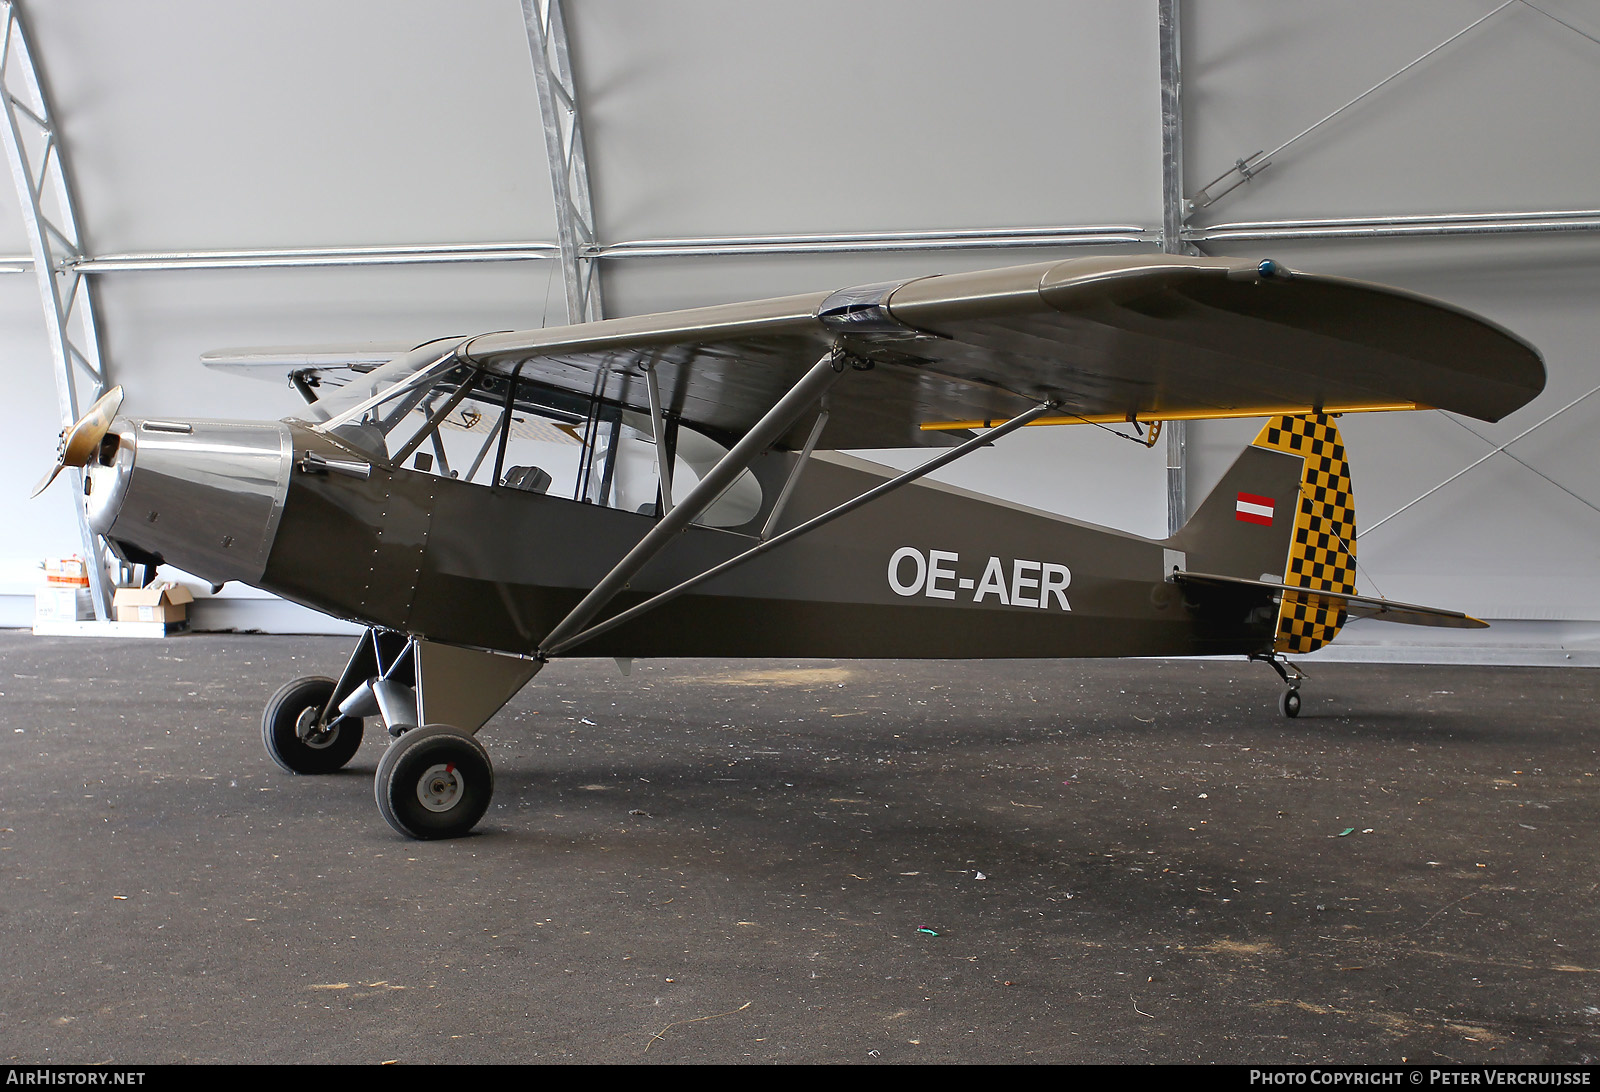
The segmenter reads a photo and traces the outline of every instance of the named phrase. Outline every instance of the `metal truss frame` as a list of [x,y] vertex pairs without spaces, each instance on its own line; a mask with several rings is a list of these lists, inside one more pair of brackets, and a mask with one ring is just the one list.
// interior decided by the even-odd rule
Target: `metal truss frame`
[[[1200,250],[1184,238],[1184,228],[1189,206],[1183,195],[1183,122],[1181,88],[1181,29],[1179,0],[1158,0],[1162,160],[1162,215],[1161,246],[1164,253],[1197,254]],[[1188,422],[1174,421],[1166,425],[1166,485],[1168,534],[1176,534],[1187,520],[1187,454]]]
[[598,266],[592,255],[596,234],[576,85],[572,69],[561,0],[521,0],[538,93],[556,213],[568,323],[593,321],[602,317],[603,307]]
[[[90,282],[78,265],[84,257],[63,148],[17,2],[0,0],[0,103],[4,106],[5,124],[0,130],[30,245],[31,262],[46,324],[63,426],[70,426],[105,389],[105,371],[100,352]],[[110,586],[101,541],[88,525],[82,504],[74,503],[97,620],[111,618]],[[71,470],[77,496],[83,488],[82,470]]]

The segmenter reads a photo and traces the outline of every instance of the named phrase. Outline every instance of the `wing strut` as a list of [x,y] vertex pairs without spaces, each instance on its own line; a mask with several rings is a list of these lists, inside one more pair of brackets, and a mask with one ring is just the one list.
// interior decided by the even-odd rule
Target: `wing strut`
[[657,465],[661,516],[669,514],[672,507],[672,454],[668,451],[667,433],[655,368],[653,362],[646,370],[647,389]]
[[676,538],[688,525],[721,497],[739,475],[821,398],[851,363],[849,355],[831,348],[791,388],[710,470],[682,502],[674,506],[652,528],[545,637],[536,654],[541,660],[569,645],[569,639],[598,614],[634,575]]
[[793,468],[785,481],[759,536],[763,540],[770,538],[778,524],[801,474],[805,468],[830,417],[828,398],[824,396],[818,416]]
[[782,544],[815,530],[869,502],[912,482],[999,438],[1057,407],[1049,402],[1037,405],[1024,413],[933,458],[924,463],[735,556],[602,622],[572,636],[556,640],[547,637],[540,651],[541,656],[555,655],[623,624],[715,577]]

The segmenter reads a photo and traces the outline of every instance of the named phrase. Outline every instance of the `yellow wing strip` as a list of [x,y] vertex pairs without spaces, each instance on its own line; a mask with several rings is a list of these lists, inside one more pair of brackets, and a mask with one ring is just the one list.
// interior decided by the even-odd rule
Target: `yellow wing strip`
[[[1143,424],[1170,421],[1214,420],[1280,416],[1333,415],[1362,412],[1405,411],[1429,410],[1435,407],[1415,402],[1393,402],[1331,405],[1322,407],[1300,406],[1264,406],[1230,409],[1137,413],[1124,415],[1104,414],[1041,417],[1029,422],[1029,426],[1048,425],[1136,423]],[[991,428],[1006,423],[1008,418],[921,422],[919,428],[923,431],[949,431]]]

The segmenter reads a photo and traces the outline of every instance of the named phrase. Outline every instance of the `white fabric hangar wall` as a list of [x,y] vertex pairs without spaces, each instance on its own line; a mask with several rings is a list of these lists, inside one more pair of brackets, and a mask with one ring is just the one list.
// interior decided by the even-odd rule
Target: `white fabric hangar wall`
[[[1595,209],[1600,162],[1600,121],[1584,105],[1600,94],[1600,23],[1593,5],[1459,2],[1415,4],[1268,5],[1241,0],[1196,3],[1184,28],[1190,191],[1226,171],[1236,158],[1279,145],[1490,12],[1484,22],[1283,152],[1256,179],[1194,215],[1193,223]],[[1494,425],[1433,414],[1349,416],[1342,420],[1356,489],[1362,588],[1401,600],[1448,605],[1497,622],[1490,631],[1461,634],[1375,624],[1351,627],[1354,642],[1500,648],[1515,662],[1534,644],[1554,649],[1538,661],[1594,663],[1600,600],[1599,450],[1592,440],[1600,415],[1600,393],[1584,400],[1378,527],[1372,526],[1600,385],[1593,302],[1600,287],[1600,235],[1575,233],[1234,243],[1212,246],[1215,253],[1269,254],[1299,267],[1360,277],[1418,291],[1476,311],[1531,341],[1546,356],[1548,388],[1534,403]],[[1199,426],[1190,488],[1202,490],[1219,476],[1250,426],[1229,422]]]
[[[603,242],[695,236],[1162,223],[1157,2],[817,2],[567,0],[599,236]],[[85,0],[25,6],[72,168],[89,253],[553,240],[557,237],[537,102],[519,0],[282,2],[270,5]],[[1575,0],[1540,4],[1583,34],[1516,3],[1289,149],[1252,182],[1191,217],[1200,226],[1245,220],[1592,207],[1600,144],[1588,104],[1600,89],[1600,18]],[[96,276],[106,357],[131,412],[264,418],[294,411],[293,391],[205,372],[198,354],[227,345],[413,339],[564,321],[555,262],[489,264],[105,273]],[[1600,240],[1565,236],[1203,244],[1211,252],[1259,256],[1409,287],[1478,310],[1538,344],[1550,363],[1550,389],[1533,405],[1476,437],[1439,413],[1345,420],[1363,525],[1373,522],[1600,382],[1588,353]],[[1600,394],[1510,448],[1529,467],[1500,454],[1362,540],[1363,589],[1513,621],[1561,623],[1564,642],[1600,615],[1589,433]],[[1183,6],[1186,193],[1262,146],[1270,149],[1494,8],[1491,0],[1287,5],[1259,0],[1198,0]],[[78,548],[67,491],[22,500],[47,462],[59,422],[32,281],[0,274],[0,361],[11,381],[1,464],[13,531],[0,544],[0,623],[25,624],[37,561]],[[603,263],[607,315],[621,315],[1087,253],[1062,249],[630,259]],[[945,473],[959,484],[1150,535],[1165,531],[1165,456],[1089,428],[1034,429]],[[317,618],[229,587],[196,618],[243,628],[318,629]],[[1189,495],[1192,508],[1254,430],[1248,422],[1193,427]],[[0,194],[0,255],[26,253],[17,208]]]

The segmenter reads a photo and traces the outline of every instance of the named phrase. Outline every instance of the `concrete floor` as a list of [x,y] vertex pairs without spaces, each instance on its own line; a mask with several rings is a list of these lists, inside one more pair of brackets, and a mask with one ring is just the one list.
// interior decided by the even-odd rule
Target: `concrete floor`
[[626,679],[606,660],[554,664],[483,732],[498,775],[496,801],[475,836],[444,844],[402,841],[378,817],[370,788],[383,737],[369,738],[347,773],[315,779],[282,774],[260,749],[258,711],[275,687],[296,674],[338,674],[350,639],[199,635],[154,642],[0,636],[0,747],[5,773],[0,839],[0,1057],[25,1063],[294,1062],[1591,1062],[1600,1059],[1599,674],[1585,670],[1316,666],[1299,721],[1276,715],[1277,680],[1263,665],[1226,662],[640,662]]

